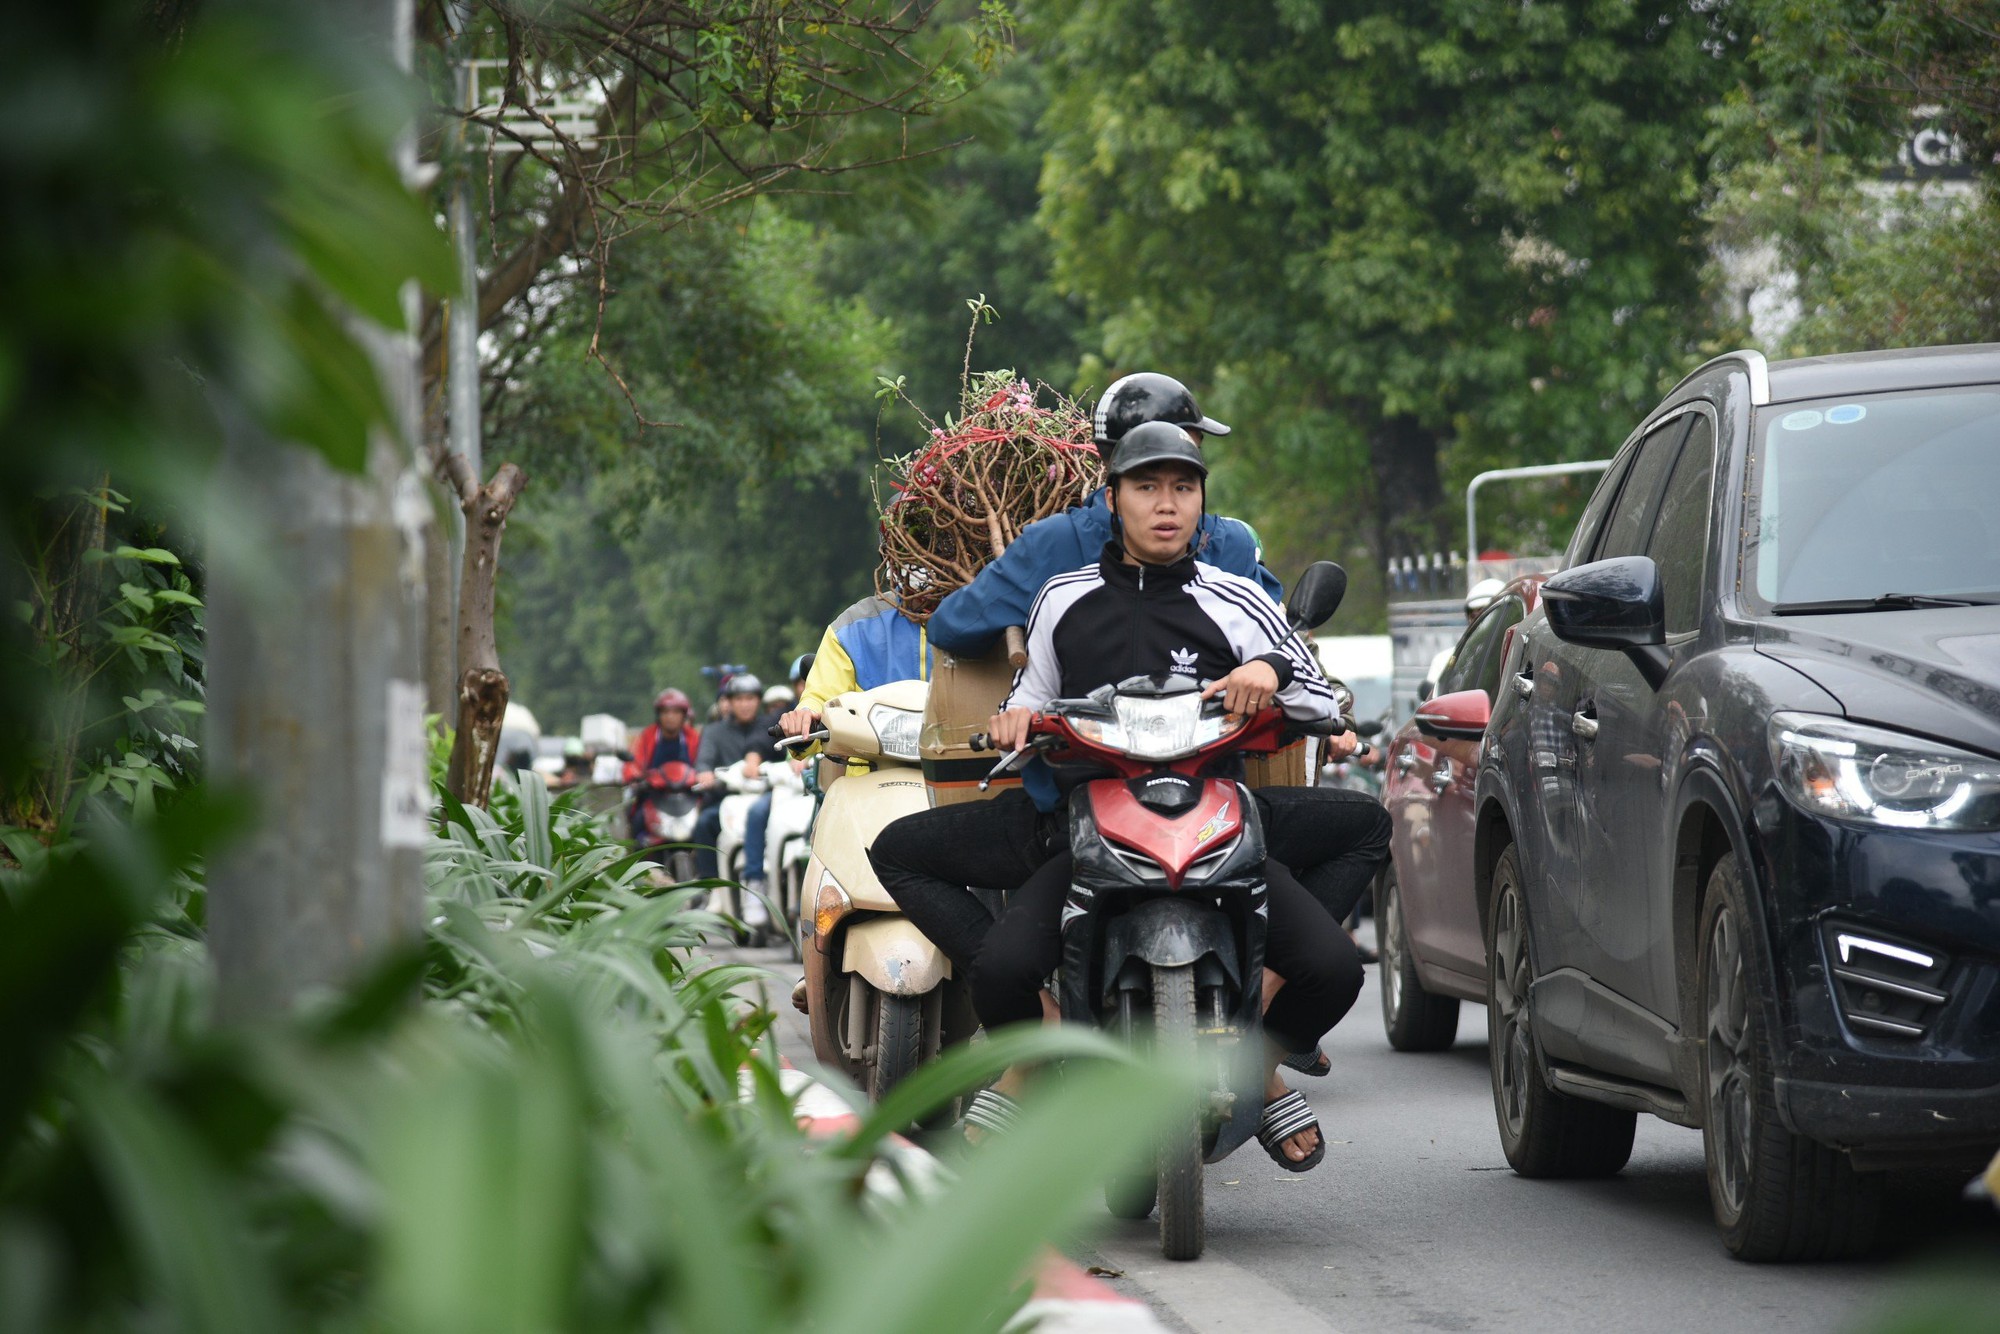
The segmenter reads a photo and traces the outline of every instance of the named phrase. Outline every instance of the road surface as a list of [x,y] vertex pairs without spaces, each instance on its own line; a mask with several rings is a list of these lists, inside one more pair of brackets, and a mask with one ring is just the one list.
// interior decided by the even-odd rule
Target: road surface
[[[1335,1072],[1326,1080],[1287,1076],[1307,1093],[1329,1138],[1329,1158],[1311,1174],[1283,1173],[1252,1144],[1207,1172],[1208,1251],[1197,1263],[1168,1263],[1159,1257],[1154,1224],[1106,1220],[1094,1239],[1070,1247],[1079,1258],[1116,1272],[1115,1287],[1149,1301],[1171,1327],[1197,1334],[1356,1334],[1360,1331],[1828,1331],[1861,1329],[1902,1291],[1914,1265],[1945,1250],[2000,1268],[2000,1215],[1958,1203],[1947,1186],[1898,1190],[1886,1230],[1896,1241],[1882,1258],[1862,1263],[1756,1267],[1730,1260],[1718,1243],[1708,1209],[1700,1134],[1642,1116],[1632,1163],[1615,1178],[1590,1183],[1522,1180],[1508,1170],[1494,1129],[1482,1008],[1463,1006],[1457,1046],[1445,1053],[1407,1056],[1390,1050],[1381,1029],[1374,967],[1350,1017],[1326,1040]],[[745,951],[739,956],[776,972],[781,1046],[795,1058],[811,1055],[804,1022],[783,1000],[798,970],[781,951]]]

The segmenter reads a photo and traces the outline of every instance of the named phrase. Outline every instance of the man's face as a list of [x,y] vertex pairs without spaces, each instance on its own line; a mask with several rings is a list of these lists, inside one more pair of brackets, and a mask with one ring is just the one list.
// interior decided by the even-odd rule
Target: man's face
[[669,733],[677,732],[684,726],[686,719],[686,711],[676,706],[667,706],[656,710],[656,721],[662,730]]
[[1154,564],[1168,564],[1186,554],[1203,508],[1203,480],[1193,468],[1178,462],[1168,462],[1134,470],[1118,479],[1113,494],[1113,509],[1120,521],[1127,551],[1139,560]]
[[758,715],[760,707],[759,697],[755,694],[739,693],[728,696],[725,702],[725,710],[733,720],[741,724],[753,721]]

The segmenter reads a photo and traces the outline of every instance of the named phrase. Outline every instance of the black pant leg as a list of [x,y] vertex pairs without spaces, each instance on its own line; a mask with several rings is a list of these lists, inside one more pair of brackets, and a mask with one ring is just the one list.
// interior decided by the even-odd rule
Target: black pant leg
[[882,829],[869,851],[870,861],[884,888],[912,922],[947,955],[961,973],[971,966],[994,919],[966,887],[1013,891],[1027,881],[1047,858],[1042,818],[1025,794],[1010,790],[991,800],[942,806],[901,818]]
[[1266,864],[1270,897],[1265,965],[1285,980],[1265,1013],[1265,1027],[1273,1039],[1288,1052],[1305,1053],[1350,1010],[1364,982],[1362,966],[1351,939],[1317,899],[1274,859]]
[[1337,922],[1345,920],[1370,886],[1389,854],[1393,824],[1385,808],[1371,795],[1344,789],[1277,787],[1260,789],[1254,793],[1263,816],[1268,856],[1284,865]]
[[1007,1024],[1040,1020],[1042,1014],[1039,993],[1061,957],[1060,915],[1072,880],[1072,858],[1067,849],[1048,859],[1011,897],[1004,913],[987,933],[970,972],[971,998],[982,1024],[990,1031]]

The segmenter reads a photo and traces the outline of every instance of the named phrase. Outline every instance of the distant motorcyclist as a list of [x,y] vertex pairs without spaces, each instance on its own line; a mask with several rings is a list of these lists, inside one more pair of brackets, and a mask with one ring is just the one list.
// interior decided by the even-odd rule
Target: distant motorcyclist
[[721,688],[719,717],[703,731],[695,762],[697,787],[702,790],[704,803],[694,831],[696,874],[702,878],[715,878],[719,872],[715,846],[721,832],[721,803],[726,794],[717,782],[715,771],[743,761],[746,778],[755,778],[762,762],[778,756],[767,735],[768,723],[761,710],[762,682],[754,675],[744,670],[726,677]]
[[677,762],[693,765],[699,753],[700,731],[688,722],[692,712],[692,702],[682,690],[670,687],[659,692],[654,702],[654,721],[640,732],[633,746],[631,759],[625,764],[622,776],[624,783],[641,785],[641,793],[628,810],[630,836],[636,842],[643,841],[645,834],[643,805],[645,788],[665,764]]

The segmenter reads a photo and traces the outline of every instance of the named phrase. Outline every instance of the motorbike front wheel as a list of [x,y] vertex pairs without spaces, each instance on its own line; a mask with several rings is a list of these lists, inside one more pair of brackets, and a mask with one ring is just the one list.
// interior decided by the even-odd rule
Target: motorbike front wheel
[[[1159,1228],[1162,1254],[1173,1261],[1198,1259],[1205,1247],[1203,1127],[1199,1107],[1191,1102],[1177,1112],[1159,1138],[1157,1158]],[[1152,966],[1152,1001],[1155,1050],[1163,1059],[1187,1067],[1192,1065],[1196,1052],[1197,998],[1192,966]]]

